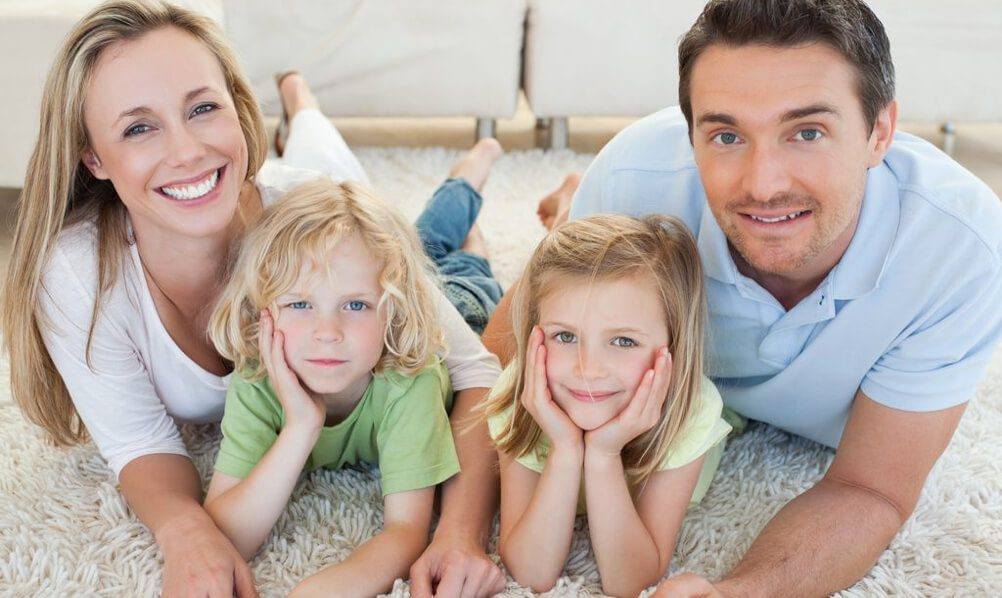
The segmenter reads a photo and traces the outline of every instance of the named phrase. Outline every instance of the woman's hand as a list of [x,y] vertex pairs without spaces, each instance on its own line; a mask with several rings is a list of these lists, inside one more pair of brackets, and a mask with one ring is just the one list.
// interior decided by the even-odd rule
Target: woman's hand
[[157,534],[157,539],[164,556],[164,570],[162,594],[165,598],[190,597],[230,598],[234,596],[241,598],[258,597],[250,568],[232,544],[207,516],[205,520],[185,518],[166,524]]
[[268,373],[270,382],[284,411],[286,427],[300,426],[308,430],[320,430],[326,418],[326,405],[322,399],[311,395],[301,384],[296,374],[288,364],[284,346],[284,333],[275,330],[273,318],[268,310],[262,310],[260,319],[258,345],[260,357]]
[[548,386],[546,371],[546,348],[543,344],[543,331],[535,326],[530,335],[525,361],[524,378],[521,399],[523,405],[549,439],[553,449],[571,449],[579,451],[583,448],[583,432],[552,399]]
[[656,352],[653,368],[647,371],[626,407],[615,417],[598,428],[585,433],[586,453],[604,456],[619,456],[623,447],[631,441],[658,424],[661,417],[661,410],[666,398],[671,376],[671,356],[665,346]]

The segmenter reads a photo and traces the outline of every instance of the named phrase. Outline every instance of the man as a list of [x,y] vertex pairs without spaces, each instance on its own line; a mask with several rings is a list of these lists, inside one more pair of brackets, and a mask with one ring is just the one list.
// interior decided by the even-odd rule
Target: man
[[[741,561],[718,582],[687,573],[662,582],[657,596],[820,595],[849,586],[866,574],[912,512],[929,470],[945,449],[985,369],[1002,330],[1002,213],[998,198],[980,181],[925,141],[895,131],[897,108],[889,44],[881,23],[860,0],[712,0],[680,44],[680,109],[665,109],[623,130],[595,159],[574,196],[570,218],[601,212],[670,214],[683,220],[696,236],[706,277],[710,320],[708,369],[729,407],[742,414],[836,448],[836,458],[821,482],[788,504],[767,524]],[[502,303],[484,338],[506,362],[510,332],[507,302]],[[562,210],[559,194],[541,206],[541,217],[551,217]]]

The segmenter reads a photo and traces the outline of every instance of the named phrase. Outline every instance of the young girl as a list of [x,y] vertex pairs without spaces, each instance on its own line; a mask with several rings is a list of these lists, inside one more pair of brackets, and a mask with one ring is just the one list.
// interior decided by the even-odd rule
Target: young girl
[[209,332],[221,355],[233,361],[235,373],[227,395],[222,425],[223,436],[204,508],[245,558],[254,556],[285,507],[303,469],[336,468],[364,461],[379,464],[384,502],[384,528],[343,562],[330,566],[303,582],[297,591],[317,590],[330,595],[372,595],[389,590],[394,579],[404,576],[427,544],[435,486],[460,471],[447,414],[453,400],[448,375],[436,353],[443,347],[426,259],[414,231],[395,211],[353,183],[337,184],[324,177],[295,189],[267,211],[245,240],[231,278],[213,314]]
[[590,536],[605,594],[633,597],[665,575],[687,506],[702,499],[717,466],[730,427],[721,417],[722,401],[713,384],[701,374],[705,311],[702,272],[694,240],[681,223],[668,217],[650,216],[642,220],[619,215],[598,215],[564,224],[544,239],[534,253],[512,300],[512,320],[518,352],[487,399],[485,413],[501,459],[500,555],[517,582],[536,591],[550,590],[562,572],[571,542],[575,515],[589,512]]

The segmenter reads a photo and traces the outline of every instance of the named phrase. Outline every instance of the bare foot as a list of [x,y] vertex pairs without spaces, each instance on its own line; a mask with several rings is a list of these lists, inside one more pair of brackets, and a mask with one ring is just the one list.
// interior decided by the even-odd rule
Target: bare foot
[[489,260],[489,256],[485,240],[481,231],[475,222],[470,229],[461,249],[466,252],[474,254]]
[[503,154],[503,148],[495,138],[486,138],[477,142],[465,156],[453,166],[449,173],[450,178],[463,178],[475,189],[479,192],[486,181],[494,162]]
[[279,86],[279,92],[284,109],[290,121],[299,110],[306,108],[319,108],[319,104],[302,75],[296,72],[285,75],[281,80]]
[[549,231],[566,221],[569,213],[573,196],[581,181],[582,173],[575,172],[567,175],[560,186],[539,201],[537,213],[544,227]]

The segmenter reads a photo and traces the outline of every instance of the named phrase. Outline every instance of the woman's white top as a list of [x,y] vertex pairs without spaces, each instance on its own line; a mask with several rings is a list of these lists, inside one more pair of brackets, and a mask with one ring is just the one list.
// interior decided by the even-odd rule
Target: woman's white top
[[[81,418],[116,477],[127,463],[143,455],[163,453],[187,455],[176,422],[211,422],[221,420],[229,376],[219,377],[205,370],[182,352],[165,329],[156,308],[140,263],[136,244],[130,245],[117,280],[106,295],[94,329],[89,365],[86,358],[86,347],[98,283],[97,230],[94,222],[81,222],[62,231],[43,276],[43,288],[39,302],[43,341],[67,388]],[[449,351],[445,360],[455,390],[492,387],[501,371],[497,358],[487,350],[441,291],[437,295],[441,322]],[[320,175],[313,171],[266,163],[256,180],[265,207],[273,203],[292,187]]]

